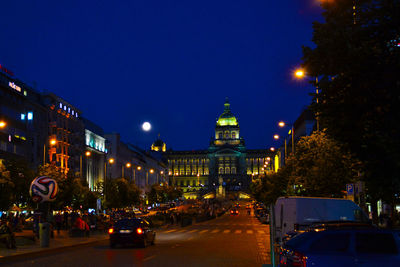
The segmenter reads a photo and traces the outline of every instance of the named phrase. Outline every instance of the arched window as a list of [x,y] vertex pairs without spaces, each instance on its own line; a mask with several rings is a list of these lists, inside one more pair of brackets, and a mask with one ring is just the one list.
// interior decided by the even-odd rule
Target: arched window
[[222,131],[221,133],[220,131],[218,135],[220,140],[221,138],[222,140],[223,136]]
[[224,169],[225,168],[221,167],[219,169],[219,174],[223,174],[224,173]]
[[229,174],[230,173],[230,169],[231,168],[227,167],[225,169],[225,174]]
[[231,173],[234,174],[236,174],[236,167],[232,167],[231,169]]
[[225,138],[229,138],[229,132],[227,130],[225,133]]
[[234,132],[232,132],[232,139],[236,139],[236,133]]

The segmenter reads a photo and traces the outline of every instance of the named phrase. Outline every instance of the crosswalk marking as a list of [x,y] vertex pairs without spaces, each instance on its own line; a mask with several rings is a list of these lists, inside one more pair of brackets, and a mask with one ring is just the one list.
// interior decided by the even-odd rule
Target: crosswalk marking
[[182,233],[188,231],[185,229],[183,230],[176,231],[176,233]]
[[201,234],[208,232],[208,230],[203,230],[198,233]]
[[236,229],[235,234],[239,234],[243,231],[241,230],[237,230]]
[[198,231],[198,229],[195,229],[188,232],[189,233],[193,233]]
[[211,231],[211,233],[217,233],[221,230],[218,229],[214,229],[216,230]]
[[246,233],[249,234],[253,234],[253,230],[247,230]]
[[170,230],[164,232],[166,233],[171,233],[177,231],[177,229],[174,229]]
[[230,232],[230,230],[224,230],[224,231],[222,232],[226,234]]
[[261,230],[258,230],[258,233],[261,234],[265,234],[265,232]]

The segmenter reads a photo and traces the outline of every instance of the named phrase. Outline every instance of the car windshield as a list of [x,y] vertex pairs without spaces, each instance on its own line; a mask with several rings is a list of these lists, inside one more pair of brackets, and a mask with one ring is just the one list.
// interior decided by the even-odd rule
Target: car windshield
[[118,221],[117,221],[114,226],[118,228],[123,227],[136,227],[140,226],[141,220],[137,219],[123,219]]
[[300,246],[303,242],[309,238],[310,238],[315,235],[315,232],[306,232],[304,233],[303,233],[294,237],[285,243],[285,247],[290,248],[295,248]]

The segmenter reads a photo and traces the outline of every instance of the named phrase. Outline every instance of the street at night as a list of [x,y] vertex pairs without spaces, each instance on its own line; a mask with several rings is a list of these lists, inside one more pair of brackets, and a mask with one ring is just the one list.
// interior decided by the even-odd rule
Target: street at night
[[50,253],[46,256],[30,258],[13,263],[7,263],[8,266],[55,266],[99,266],[211,266],[260,266],[269,262],[269,225],[261,224],[253,215],[249,216],[244,208],[239,215],[231,215],[227,214],[215,219],[183,228],[179,227],[174,227],[158,230],[156,244],[145,248],[140,248],[127,246],[110,249],[108,241],[101,241],[92,245],[68,249],[64,252]]

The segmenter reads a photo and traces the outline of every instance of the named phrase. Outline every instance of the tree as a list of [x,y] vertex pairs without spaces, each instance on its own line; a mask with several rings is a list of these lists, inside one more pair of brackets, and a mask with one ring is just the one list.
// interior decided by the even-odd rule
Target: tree
[[140,203],[140,196],[141,192],[139,188],[133,183],[129,183],[126,179],[122,178],[116,179],[107,179],[105,185],[102,186],[105,188],[106,201],[105,206],[108,208],[122,208],[134,205]]
[[288,159],[287,163],[281,171],[284,173],[288,180],[287,189],[288,194],[317,197],[315,196],[328,197],[343,197],[346,184],[352,182],[358,174],[358,162],[343,148],[341,144],[331,138],[324,132],[318,131],[309,136],[302,137],[296,145],[296,153]]
[[363,162],[363,174],[371,200],[374,204],[379,198],[394,204],[396,194],[400,194],[400,143],[397,139],[400,135],[400,70],[400,0],[358,0],[354,17],[352,1],[338,0],[323,2],[325,23],[314,22],[313,42],[317,45],[313,48],[303,47],[304,66],[309,74],[319,78],[318,86],[321,90],[318,96],[319,102],[313,106],[319,117],[320,123],[334,139],[344,144]]

